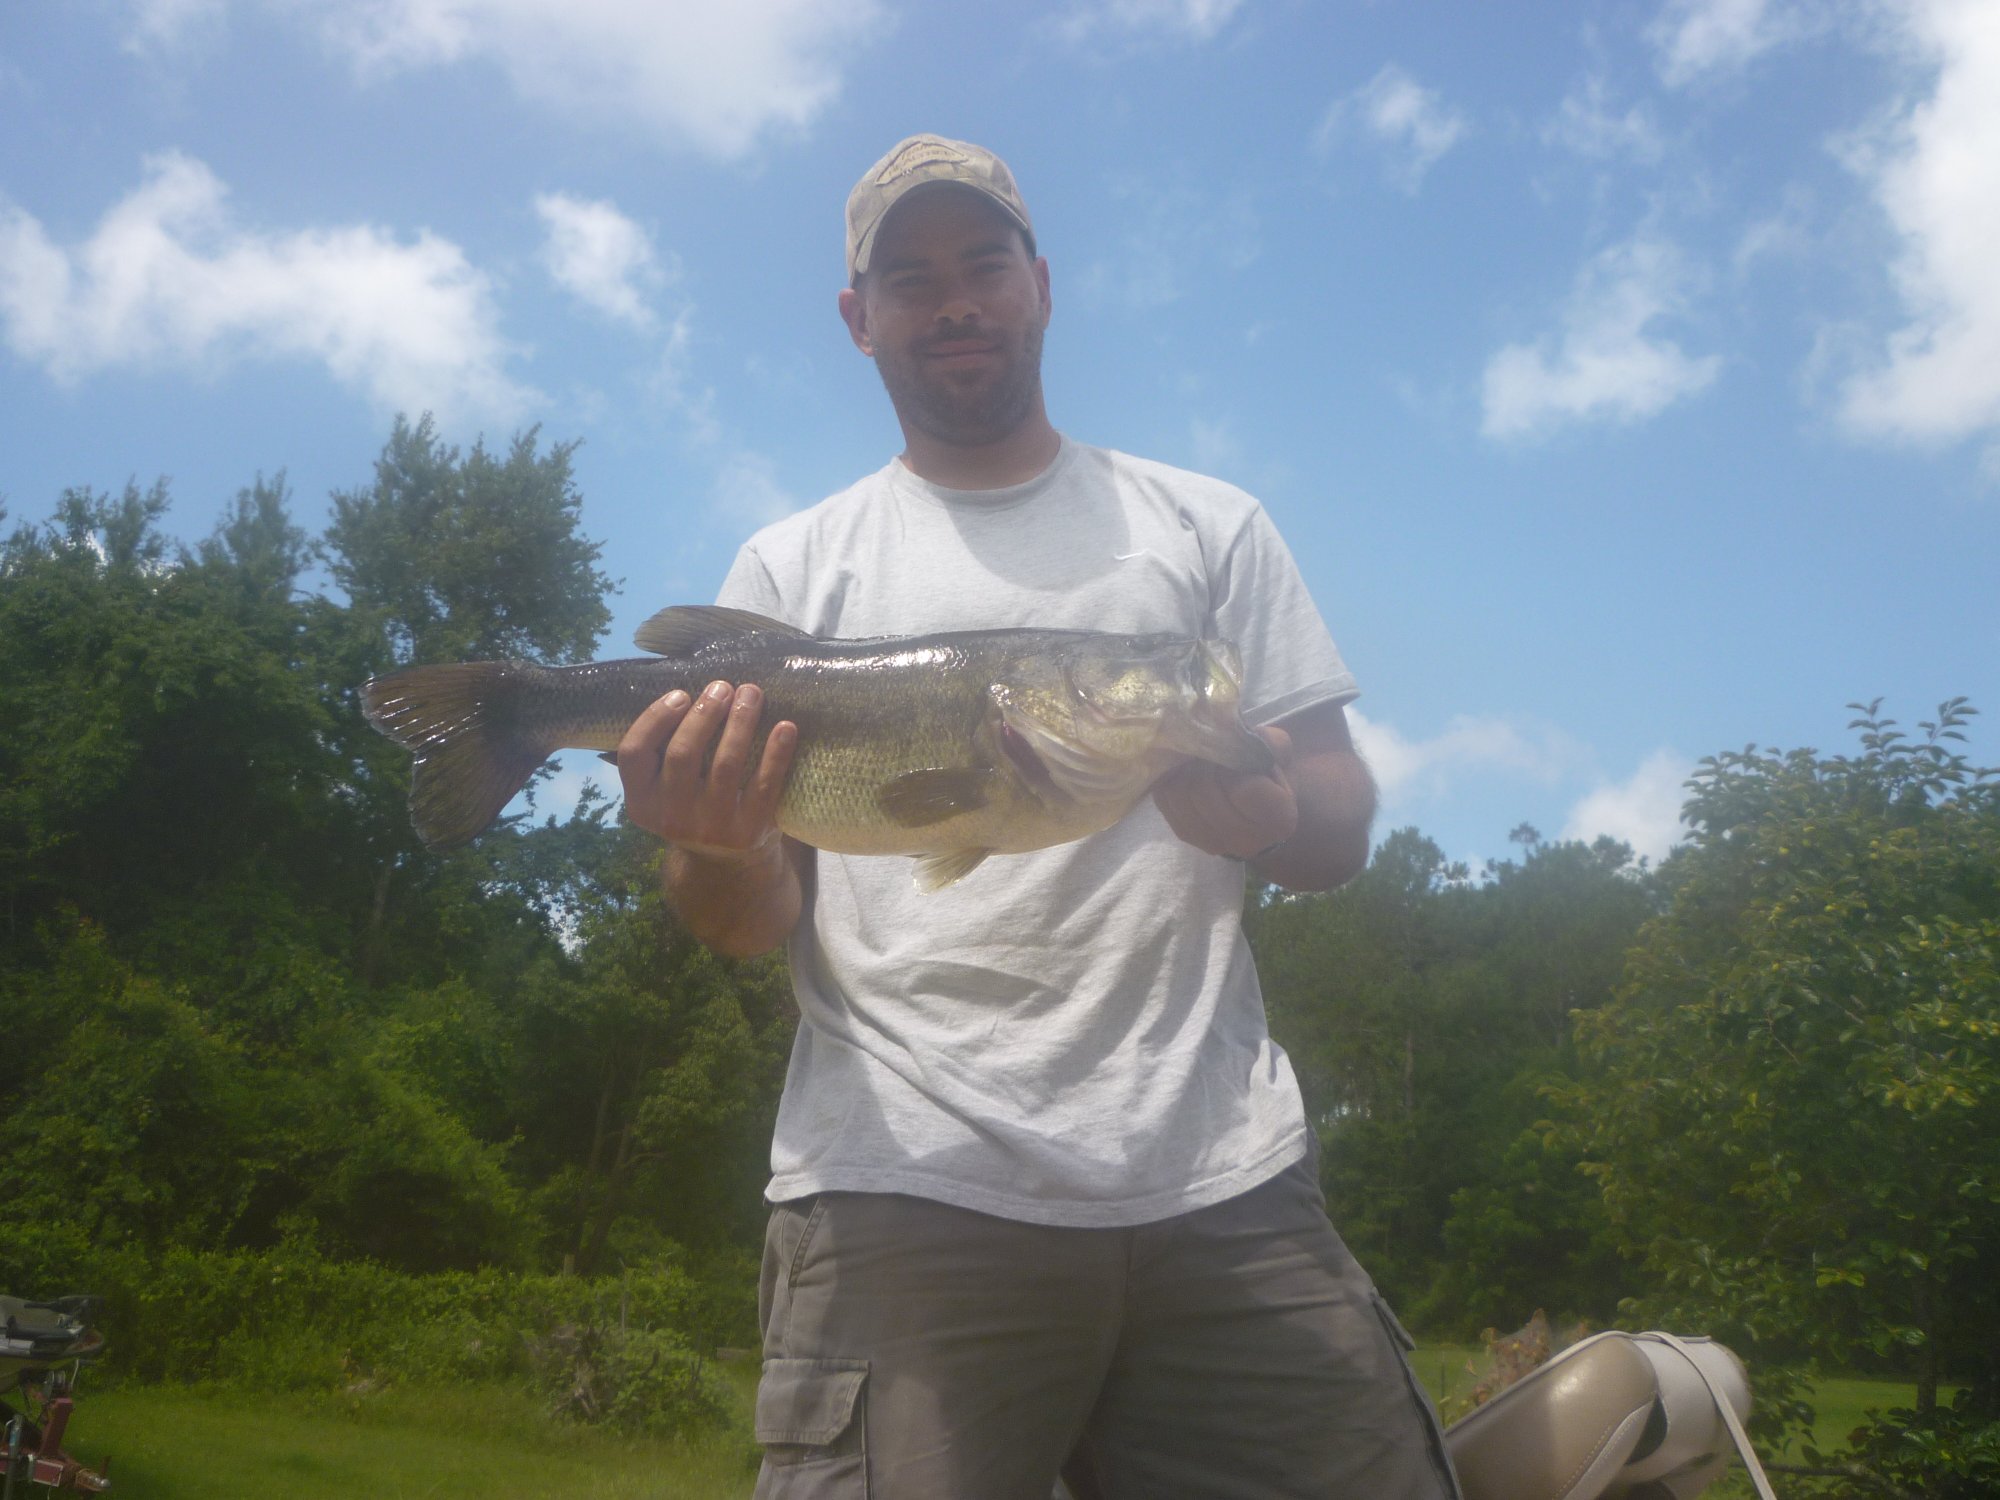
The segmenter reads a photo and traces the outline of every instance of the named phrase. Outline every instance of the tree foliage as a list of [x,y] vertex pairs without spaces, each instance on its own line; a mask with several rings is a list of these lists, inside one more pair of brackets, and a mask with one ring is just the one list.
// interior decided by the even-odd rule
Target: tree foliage
[[[420,1270],[701,1255],[752,1237],[767,1129],[792,1013],[771,968],[713,961],[674,927],[657,896],[653,842],[594,816],[536,827],[517,820],[467,850],[435,856],[415,840],[406,811],[408,757],[365,726],[355,690],[368,675],[407,659],[506,654],[556,661],[587,655],[607,617],[597,545],[582,536],[568,444],[544,449],[530,431],[500,455],[445,447],[429,421],[395,424],[369,487],[337,496],[325,539],[296,526],[283,476],[256,479],[191,548],[169,538],[167,488],[65,492],[46,523],[18,526],[0,549],[0,1000],[9,1022],[0,1112],[0,1281],[49,1243],[165,1252],[288,1244]],[[323,560],[345,598],[307,586]]]
[[379,460],[371,488],[335,494],[327,544],[332,574],[358,611],[380,622],[395,663],[514,657],[559,662],[585,659],[610,617],[601,597],[613,581],[594,567],[601,549],[577,532],[581,501],[570,474],[574,442],[539,451],[534,429],[517,437],[503,459],[478,444],[466,456],[441,442],[428,415],[414,426],[399,418]]
[[1671,902],[1642,934],[1617,1001],[1579,1020],[1584,1072],[1557,1092],[1571,1139],[1602,1194],[1618,1239],[1657,1289],[1652,1304],[1774,1349],[1808,1353],[1842,1367],[1885,1358],[1909,1359],[1919,1376],[1919,1410],[1935,1410],[1939,1377],[1950,1374],[1998,1397],[1993,1332],[2000,1322],[2000,787],[1954,748],[1972,709],[1954,699],[1913,740],[1870,705],[1860,706],[1858,755],[1746,750],[1703,761],[1686,812],[1695,837],[1671,868]]
[[1542,1304],[1571,1315],[1607,1316],[1620,1293],[1619,1267],[1605,1242],[1594,1193],[1532,1128],[1545,1111],[1534,1086],[1570,1057],[1570,1013],[1608,1000],[1625,950],[1649,909],[1650,878],[1625,846],[1610,840],[1549,844],[1523,826],[1520,858],[1496,863],[1477,881],[1414,828],[1392,832],[1360,878],[1329,896],[1277,898],[1253,913],[1252,929],[1273,1030],[1290,1054],[1323,1146],[1323,1178],[1336,1224],[1389,1294],[1428,1326],[1467,1335],[1487,1324],[1513,1326]]

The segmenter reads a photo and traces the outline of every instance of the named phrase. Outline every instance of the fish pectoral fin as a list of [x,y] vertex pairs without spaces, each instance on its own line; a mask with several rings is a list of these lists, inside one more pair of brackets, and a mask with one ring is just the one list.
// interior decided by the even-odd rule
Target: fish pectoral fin
[[720,640],[759,634],[811,640],[810,634],[779,620],[750,611],[719,606],[672,606],[658,612],[640,626],[633,640],[641,650],[665,656],[687,656]]
[[954,883],[968,874],[986,859],[991,851],[984,848],[970,848],[946,853],[923,856],[915,859],[912,880],[917,890],[925,894],[932,894]]
[[877,789],[876,800],[880,810],[892,821],[905,828],[928,827],[962,813],[978,811],[988,804],[992,772],[979,768],[927,768],[898,776]]

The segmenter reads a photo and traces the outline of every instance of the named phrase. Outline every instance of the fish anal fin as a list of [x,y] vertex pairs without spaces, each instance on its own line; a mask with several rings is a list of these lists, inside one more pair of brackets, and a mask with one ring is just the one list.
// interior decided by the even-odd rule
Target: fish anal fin
[[933,894],[958,881],[982,863],[992,851],[976,847],[919,857],[915,860],[912,878],[916,889],[923,894]]
[[463,845],[489,826],[549,756],[547,749],[468,735],[435,751],[418,755],[413,766],[409,806],[414,826],[428,849],[441,852]]
[[720,640],[755,634],[811,639],[809,634],[781,621],[750,611],[720,606],[681,605],[663,609],[639,626],[633,641],[643,651],[666,656],[688,656]]
[[975,767],[921,769],[896,777],[877,790],[876,801],[883,813],[893,822],[905,828],[926,828],[958,815],[981,810],[989,801],[991,772]]

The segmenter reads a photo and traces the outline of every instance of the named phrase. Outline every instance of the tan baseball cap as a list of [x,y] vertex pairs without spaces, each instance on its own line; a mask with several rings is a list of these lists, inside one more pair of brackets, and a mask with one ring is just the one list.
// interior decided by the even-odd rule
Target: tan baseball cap
[[957,183],[975,189],[996,203],[1026,233],[1031,253],[1034,242],[1033,226],[1010,169],[996,155],[980,146],[921,133],[903,140],[866,172],[851,191],[846,206],[846,264],[850,286],[868,267],[876,232],[892,207],[913,190],[935,183]]

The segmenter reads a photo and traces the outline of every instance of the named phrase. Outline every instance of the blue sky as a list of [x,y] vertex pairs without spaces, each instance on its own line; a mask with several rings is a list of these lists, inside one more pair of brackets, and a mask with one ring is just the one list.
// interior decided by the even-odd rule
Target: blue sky
[[1615,833],[1656,857],[1673,841],[1681,781],[1698,757],[1749,743],[1849,748],[1847,701],[1878,696],[1911,725],[1956,693],[2000,715],[2000,8],[1986,0],[1632,0],[1628,3],[1395,5],[1342,0],[1063,0],[1001,7],[842,0],[85,0],[0,7],[0,492],[15,522],[44,516],[63,487],[170,479],[175,533],[193,540],[255,474],[287,471],[301,523],[318,528],[331,491],[364,484],[395,412],[432,410],[453,441],[503,443],[520,426],[575,440],[585,525],[623,585],[605,655],[661,604],[710,598],[744,535],[879,466],[899,445],[887,400],[835,317],[846,190],[899,137],[922,129],[983,142],[1011,162],[1051,260],[1056,306],[1044,367],[1052,417],[1068,435],[1217,473],[1258,493],[1277,519],[1364,689],[1354,720],[1385,792],[1380,831],[1414,823],[1477,869],[1524,819],[1549,836]]

